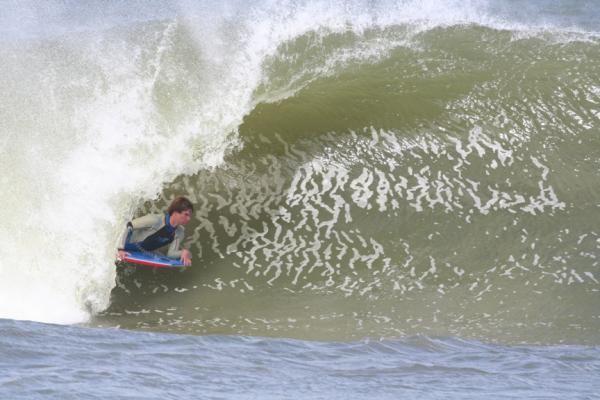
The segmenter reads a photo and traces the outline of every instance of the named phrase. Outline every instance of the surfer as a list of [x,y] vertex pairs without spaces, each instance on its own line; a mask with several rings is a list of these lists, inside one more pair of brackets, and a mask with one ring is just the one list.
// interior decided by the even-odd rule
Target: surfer
[[184,226],[190,221],[193,211],[193,204],[185,197],[181,196],[174,199],[165,214],[149,214],[133,220],[127,223],[127,228],[124,234],[118,249],[118,259],[120,260],[129,255],[128,251],[144,251],[153,252],[165,246],[169,245],[167,252],[167,257],[176,259],[180,259],[185,266],[191,266],[191,252],[186,249],[180,249],[184,236]]

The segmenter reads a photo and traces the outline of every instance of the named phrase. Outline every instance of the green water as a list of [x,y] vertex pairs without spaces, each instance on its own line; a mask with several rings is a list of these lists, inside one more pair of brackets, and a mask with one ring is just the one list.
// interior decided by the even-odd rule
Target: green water
[[[199,334],[213,333],[270,335],[327,340],[424,334],[458,336],[506,342],[565,343],[597,343],[599,339],[597,247],[597,175],[600,150],[598,127],[600,108],[600,47],[595,39],[544,33],[528,35],[471,25],[418,31],[407,25],[355,34],[307,34],[281,46],[265,65],[270,74],[253,94],[259,101],[239,128],[240,145],[231,150],[222,166],[179,178],[168,185],[158,201],[145,203],[137,212],[160,212],[175,194],[187,194],[197,205],[194,222],[187,229],[187,243],[194,252],[194,267],[182,274],[130,270],[119,274],[120,286],[114,289],[111,307],[94,323]],[[371,57],[360,52],[383,41],[389,48]],[[316,67],[329,59],[328,71]]]

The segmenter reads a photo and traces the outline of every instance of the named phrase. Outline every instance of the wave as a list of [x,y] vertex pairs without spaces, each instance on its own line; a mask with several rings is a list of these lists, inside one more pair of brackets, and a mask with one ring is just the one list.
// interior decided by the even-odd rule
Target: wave
[[[260,103],[246,116],[238,131],[243,147],[228,156],[218,168],[179,178],[167,186],[161,197],[167,200],[177,193],[188,193],[199,206],[188,241],[201,268],[179,276],[131,271],[122,273],[111,306],[95,323],[201,334],[212,333],[261,334],[323,339],[409,335],[422,333],[467,336],[513,342],[596,342],[593,306],[598,280],[595,257],[598,236],[586,215],[594,215],[596,193],[593,185],[599,146],[592,133],[597,128],[598,76],[591,60],[598,56],[596,42],[559,42],[547,37],[515,38],[513,33],[475,26],[430,29],[412,38],[411,46],[398,46],[375,59],[343,60],[325,74],[310,74],[307,46],[315,40],[313,32],[286,44],[264,69],[271,73],[265,83],[278,100]],[[383,33],[379,31],[358,36],[334,34],[318,44],[320,49],[339,55],[338,49]],[[283,99],[279,82],[291,82],[295,71],[305,73]],[[139,212],[157,212],[166,207],[166,200],[146,204]],[[386,34],[401,35],[407,27],[391,27]],[[294,66],[281,67],[291,59]]]
[[[353,323],[348,335],[404,333],[404,324],[382,322],[465,315],[487,302],[508,301],[512,281],[534,286],[541,280],[544,302],[556,290],[589,300],[598,282],[589,255],[593,253],[596,237],[588,223],[573,226],[574,214],[585,215],[592,206],[596,192],[580,182],[593,181],[595,141],[598,115],[598,42],[593,29],[562,21],[508,21],[488,3],[425,2],[339,3],[312,2],[266,3],[251,7],[233,2],[218,6],[179,2],[162,8],[151,4],[136,21],[123,17],[124,3],[114,2],[106,9],[52,8],[48,30],[11,29],[0,45],[3,100],[0,160],[7,174],[0,180],[4,197],[0,274],[0,317],[66,323],[84,321],[109,306],[117,271],[113,267],[114,248],[124,222],[136,213],[159,209],[176,194],[186,193],[199,205],[196,220],[189,228],[189,241],[202,267],[182,277],[121,276],[111,306],[95,323],[181,328],[201,332],[243,325],[242,331],[261,320],[283,322],[257,324],[264,330],[298,326],[273,313],[256,315],[268,294],[285,304],[285,293],[309,293],[299,302],[310,308],[323,296],[333,307],[323,321],[338,321],[363,311],[375,328],[365,331]],[[161,285],[176,297],[166,302],[182,312],[165,323],[121,316],[147,314],[135,308],[136,299],[164,292]],[[224,292],[249,305],[244,313],[199,321],[197,288],[208,290],[198,298],[217,303]],[[573,317],[585,337],[591,329],[586,314]],[[533,306],[519,308],[511,322],[517,325]],[[445,313],[441,304],[450,299],[462,305]],[[506,242],[495,257],[486,256],[500,239]],[[501,309],[489,305],[480,314],[497,316]],[[480,315],[473,324],[453,327],[467,331],[486,319]],[[10,11],[22,16],[32,10],[26,4]],[[534,323],[539,327],[556,322],[545,315]],[[577,251],[563,254],[565,242],[578,244]],[[436,323],[417,323],[415,329],[435,329]],[[343,304],[355,307],[339,320]],[[542,239],[547,222],[555,235]],[[426,298],[424,308],[411,294]],[[562,262],[577,264],[563,271]],[[29,295],[16,306],[24,290]]]

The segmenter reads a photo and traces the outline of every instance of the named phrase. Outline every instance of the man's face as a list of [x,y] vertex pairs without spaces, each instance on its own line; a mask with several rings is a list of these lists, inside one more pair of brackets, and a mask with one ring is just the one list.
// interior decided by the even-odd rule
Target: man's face
[[186,210],[182,212],[179,212],[175,211],[172,215],[174,222],[175,225],[183,225],[187,224],[190,220],[192,215],[192,211],[190,210]]

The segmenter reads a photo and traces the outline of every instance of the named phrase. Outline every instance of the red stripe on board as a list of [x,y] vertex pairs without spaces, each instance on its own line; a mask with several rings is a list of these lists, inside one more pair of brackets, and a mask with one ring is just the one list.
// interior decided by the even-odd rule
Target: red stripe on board
[[160,263],[143,260],[138,259],[134,258],[124,257],[123,261],[132,263],[140,265],[155,267],[183,267],[183,265],[176,265],[164,263]]

